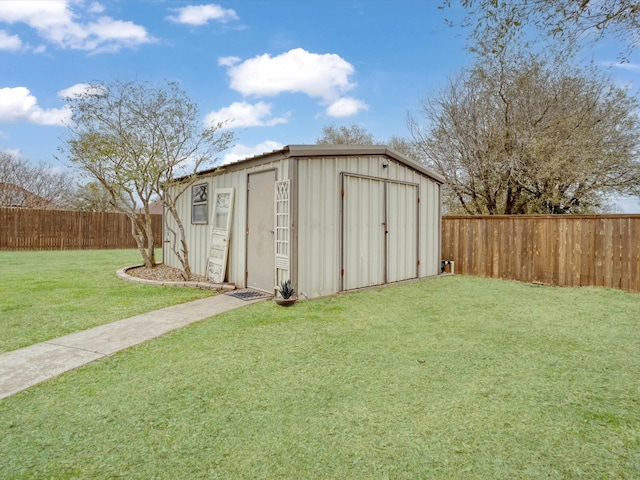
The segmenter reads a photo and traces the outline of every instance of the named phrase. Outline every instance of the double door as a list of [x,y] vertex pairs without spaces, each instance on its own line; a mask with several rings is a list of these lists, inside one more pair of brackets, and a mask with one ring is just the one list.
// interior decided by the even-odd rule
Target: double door
[[417,184],[407,183],[343,173],[342,177],[341,272],[341,290],[348,290],[410,279],[418,277],[419,259],[419,190]]

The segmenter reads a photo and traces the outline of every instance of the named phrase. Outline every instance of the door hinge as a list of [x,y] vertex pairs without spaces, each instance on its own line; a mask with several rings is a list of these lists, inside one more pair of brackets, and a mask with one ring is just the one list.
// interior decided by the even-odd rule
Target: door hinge
[[420,203],[421,201],[420,197],[417,197],[417,203]]
[[245,274],[245,278],[248,278],[248,271],[246,271]]
[[344,276],[344,268],[342,268],[341,271],[341,276]]
[[417,259],[417,265],[419,266],[421,264],[419,259],[418,261]]
[[341,196],[344,197],[345,195],[345,190],[343,189],[341,189]]

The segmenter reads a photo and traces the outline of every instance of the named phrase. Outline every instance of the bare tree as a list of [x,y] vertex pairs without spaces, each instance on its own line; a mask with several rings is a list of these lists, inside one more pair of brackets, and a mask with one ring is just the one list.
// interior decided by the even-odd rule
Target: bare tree
[[121,211],[122,207],[114,206],[110,193],[100,183],[94,180],[77,186],[75,197],[71,203],[73,210],[97,212]]
[[415,143],[411,138],[392,136],[386,143],[387,146],[393,150],[401,154],[407,158],[415,162],[420,163],[424,163],[424,160],[421,156],[421,152]]
[[376,140],[372,133],[354,123],[348,126],[340,126],[330,125],[323,127],[322,136],[317,139],[317,144],[348,145],[386,145],[393,150],[415,161],[419,161],[419,155],[420,151],[416,149],[411,139],[397,136],[393,136],[386,142]]
[[602,211],[610,194],[637,194],[640,176],[639,149],[640,125],[637,113],[638,101],[594,69],[580,70],[560,61],[552,63],[538,56],[522,54],[508,56],[505,49],[500,55],[485,57],[448,84],[442,92],[423,100],[420,112],[424,125],[411,116],[409,123],[413,139],[430,166],[447,180],[444,202],[449,211],[473,214],[556,213],[576,213]]
[[323,127],[321,137],[317,138],[316,144],[348,145],[367,145],[376,144],[373,135],[364,128],[354,123],[349,126],[340,126],[330,125]]
[[[169,232],[173,237],[171,246],[182,264],[185,280],[192,277],[184,226],[176,208],[177,201],[193,183],[197,171],[207,165],[211,165],[217,160],[216,155],[228,147],[234,136],[230,131],[221,131],[222,123],[201,127],[198,108],[173,81],[156,87],[146,83],[116,81],[110,84],[96,84],[88,88],[84,94],[69,99],[73,113],[69,134],[61,150],[69,159],[94,178],[109,194],[111,204],[121,209],[131,220],[133,234],[146,267],[155,266],[154,238],[150,205],[157,197],[163,201],[166,211],[174,217],[178,230]],[[174,185],[177,176],[182,176],[178,189],[170,193],[168,186]]]
[[74,178],[69,172],[57,170],[44,164],[32,164],[25,159],[6,151],[0,151],[0,205],[18,207],[46,209],[68,208],[74,196]]
[[[462,0],[458,2],[468,11],[463,25],[473,27],[471,36],[475,43],[474,48],[479,48],[486,53],[492,51],[499,51],[514,38],[522,35],[534,28],[545,38],[550,38],[562,44],[563,48],[585,42],[597,41],[606,36],[621,41],[628,55],[640,42],[640,3],[636,0]],[[451,7],[451,0],[443,0],[443,7]]]

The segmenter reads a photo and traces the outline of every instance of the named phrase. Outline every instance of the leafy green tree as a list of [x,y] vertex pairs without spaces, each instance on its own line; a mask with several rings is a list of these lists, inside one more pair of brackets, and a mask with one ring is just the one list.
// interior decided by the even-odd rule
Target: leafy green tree
[[[73,114],[68,135],[61,150],[72,162],[95,179],[109,195],[111,205],[116,206],[130,218],[133,235],[146,267],[152,267],[156,264],[154,250],[155,243],[149,206],[157,197],[163,201],[166,210],[175,220],[178,230],[168,230],[168,234],[172,236],[171,247],[181,262],[186,280],[191,279],[188,248],[183,224],[176,208],[178,200],[192,185],[198,170],[215,162],[217,154],[229,147],[234,135],[221,129],[222,123],[202,127],[198,108],[173,81],[157,87],[141,82],[125,82],[117,81],[110,84],[97,84],[87,87],[84,93],[68,98]],[[176,184],[176,189],[166,188]]]

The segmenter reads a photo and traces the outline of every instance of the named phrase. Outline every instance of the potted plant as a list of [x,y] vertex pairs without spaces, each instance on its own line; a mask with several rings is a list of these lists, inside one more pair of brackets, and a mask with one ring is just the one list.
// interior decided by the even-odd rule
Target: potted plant
[[277,304],[284,306],[288,306],[293,305],[296,301],[298,297],[294,297],[295,289],[292,287],[290,279],[285,282],[282,282],[278,290],[279,290],[280,296],[276,296],[274,299]]

